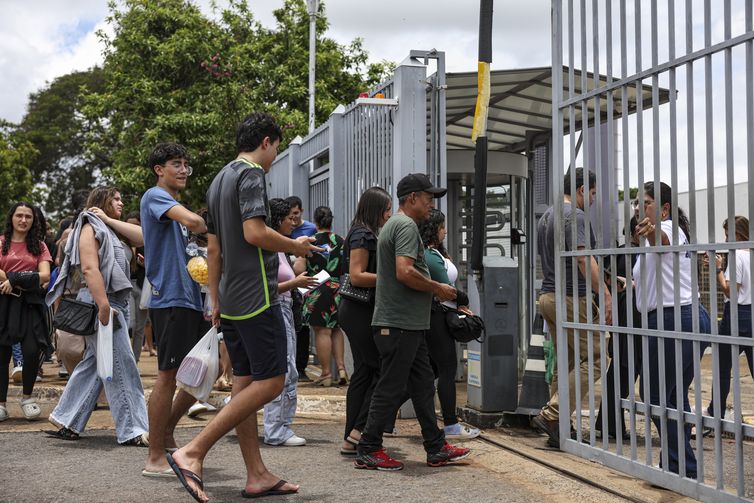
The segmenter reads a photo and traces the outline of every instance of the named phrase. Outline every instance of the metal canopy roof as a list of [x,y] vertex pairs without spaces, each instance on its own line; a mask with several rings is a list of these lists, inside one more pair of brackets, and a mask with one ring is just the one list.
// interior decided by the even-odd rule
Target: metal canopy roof
[[[518,152],[525,150],[527,134],[548,133],[552,127],[552,103],[551,67],[491,71],[490,100],[487,129],[487,135],[490,150]],[[477,72],[447,73],[446,109],[447,139],[447,149],[475,149],[471,140],[472,127],[477,95]],[[587,71],[587,90],[591,91],[608,83],[608,77],[600,74],[596,80],[593,73]],[[628,87],[628,114],[634,113],[637,109],[636,97],[637,93],[636,86]],[[650,108],[652,100],[652,86],[644,85],[642,91],[642,109]],[[614,92],[614,119],[620,118],[624,112],[620,92]],[[600,123],[607,121],[607,98],[600,94]],[[575,130],[582,130],[582,105],[575,105]],[[581,94],[581,70],[574,69],[574,94]],[[588,109],[588,127],[594,124],[595,100],[590,99]],[[659,93],[660,103],[668,103],[670,91],[660,88]],[[564,94],[568,92],[569,72],[567,67],[563,67]],[[566,114],[563,133],[569,133],[569,119]]]

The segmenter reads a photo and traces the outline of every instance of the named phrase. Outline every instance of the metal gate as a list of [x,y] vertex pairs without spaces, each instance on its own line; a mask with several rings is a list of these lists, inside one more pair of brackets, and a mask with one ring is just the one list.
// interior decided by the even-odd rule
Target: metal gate
[[[739,367],[739,352],[753,347],[750,306],[737,303],[750,279],[754,284],[754,269],[742,267],[754,258],[751,240],[735,233],[736,214],[754,218],[754,38],[752,0],[664,0],[552,0],[553,119],[552,162],[555,228],[572,232],[571,242],[577,239],[575,226],[564,226],[564,190],[567,185],[575,198],[576,186],[575,166],[596,174],[597,195],[594,205],[584,204],[584,234],[595,233],[597,245],[567,250],[565,232],[556,233],[555,260],[560,448],[703,501],[754,501],[754,447],[748,439],[754,438],[754,382]],[[716,253],[727,254],[730,272],[729,335],[720,335]],[[635,215],[640,223],[646,216],[655,225],[637,246],[617,247],[616,240],[630,241],[630,221]],[[626,438],[618,420],[616,439],[608,439],[608,413],[597,423],[598,409],[606,411],[613,395],[616,418],[627,414]],[[718,398],[725,383],[720,356],[731,356],[733,379],[727,415]],[[594,289],[591,268],[585,268],[586,297],[585,310],[578,303],[578,257],[596,261]],[[625,319],[619,326],[618,263],[621,256],[626,264]],[[618,370],[609,382],[606,375],[611,361],[617,370],[623,365],[630,384],[621,386]],[[613,323],[606,322],[607,291],[612,291]],[[571,264],[573,291],[566,288],[566,261]],[[730,222],[728,239],[722,233],[722,220]],[[575,362],[571,384],[568,378],[569,360]],[[745,270],[751,278],[737,278],[737,271]],[[688,392],[690,407],[680,407]],[[701,433],[706,427],[713,431],[707,439]],[[748,234],[754,236],[754,225],[749,223]],[[709,312],[709,331],[704,313]],[[682,225],[687,214],[690,226]]]

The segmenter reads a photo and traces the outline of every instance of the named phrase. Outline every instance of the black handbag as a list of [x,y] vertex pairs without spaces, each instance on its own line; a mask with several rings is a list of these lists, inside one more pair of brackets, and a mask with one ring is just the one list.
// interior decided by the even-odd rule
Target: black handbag
[[447,327],[450,334],[456,341],[463,343],[467,343],[473,340],[480,342],[484,341],[482,337],[485,331],[485,327],[483,319],[476,315],[468,315],[447,307],[445,318]]
[[[53,327],[60,330],[76,335],[87,336],[95,333],[98,310],[95,304],[81,301],[75,299],[63,297],[53,318]],[[64,287],[64,293],[68,283],[69,275],[66,279],[66,283]]]
[[340,286],[338,292],[341,297],[351,300],[363,303],[372,303],[374,300],[374,293],[376,291],[372,288],[356,287],[351,282],[350,275],[347,273],[341,276],[340,281]]

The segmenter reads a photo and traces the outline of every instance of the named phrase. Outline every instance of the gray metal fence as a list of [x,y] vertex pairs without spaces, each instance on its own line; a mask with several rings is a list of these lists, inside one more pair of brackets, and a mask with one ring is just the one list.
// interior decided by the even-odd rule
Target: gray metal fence
[[[752,0],[618,1],[552,0],[553,147],[551,151],[556,230],[556,278],[555,309],[558,355],[558,383],[561,448],[704,501],[754,501],[754,447],[744,439],[754,437],[752,418],[752,378],[742,379],[738,353],[754,346],[750,305],[738,303],[754,282],[752,241],[735,233],[735,183],[746,182],[749,196],[754,188],[754,37]],[[566,232],[571,242],[578,242],[576,225],[566,225],[564,199],[567,185],[577,206],[575,169],[567,179],[560,175],[576,165],[597,174],[595,205],[583,204],[585,236],[597,235],[596,246],[586,239],[584,249],[566,248]],[[716,253],[727,253],[730,275],[729,329],[717,323],[722,314],[715,303],[705,306],[699,299],[698,265],[707,259],[715,269]],[[607,412],[597,421],[598,410],[608,411],[610,395],[618,397],[613,406],[617,418],[627,414],[626,438],[618,420],[616,440],[609,439]],[[712,190],[706,190],[709,215],[698,215],[696,190],[724,186],[728,197],[722,209]],[[611,246],[624,232],[628,243],[631,235],[629,223],[634,215],[647,231],[637,246]],[[719,376],[727,364],[723,355],[733,361],[729,415],[718,400],[726,380]],[[586,298],[597,302],[576,302],[580,257],[585,263]],[[651,85],[651,99],[630,109],[629,95]],[[618,259],[625,261],[625,307],[619,301]],[[731,223],[727,242],[715,242],[715,229],[725,219]],[[696,228],[706,216],[709,242],[698,242]],[[678,192],[688,188],[688,209],[677,206]],[[619,383],[621,361],[628,378],[628,385]],[[630,187],[638,188],[638,204],[632,205]],[[754,199],[748,197],[748,217],[754,216]],[[607,381],[607,369],[612,362],[616,378]],[[660,99],[664,88],[670,92],[667,104]],[[711,281],[711,297],[715,299],[718,285]],[[709,439],[701,435],[706,427],[713,429]],[[571,276],[566,278],[566,261],[571,264]],[[754,224],[749,223],[748,233],[754,236]],[[590,105],[600,112],[589,116]],[[569,361],[574,369],[569,383]],[[619,321],[621,308],[627,316]]]

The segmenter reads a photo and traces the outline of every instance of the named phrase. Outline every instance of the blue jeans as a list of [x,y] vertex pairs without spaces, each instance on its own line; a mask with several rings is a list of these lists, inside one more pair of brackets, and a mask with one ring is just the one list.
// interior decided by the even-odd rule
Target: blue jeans
[[12,350],[13,364],[14,368],[17,367],[23,367],[23,355],[21,345],[21,343],[16,343],[12,345]]
[[280,305],[284,320],[287,343],[287,369],[284,388],[280,395],[264,406],[264,442],[273,445],[280,445],[295,435],[290,427],[296,411],[297,401],[297,391],[298,373],[296,367],[296,335],[293,321],[292,304],[291,298],[286,296],[280,296]]
[[[649,370],[650,400],[651,405],[660,405],[660,391],[658,351],[659,344],[664,344],[664,360],[662,364],[665,370],[665,380],[664,384],[667,409],[677,409],[676,400],[677,385],[681,384],[683,391],[683,411],[691,411],[688,396],[688,389],[694,378],[693,342],[689,340],[683,340],[681,346],[681,361],[677,363],[675,356],[675,340],[670,338],[650,337],[648,339],[649,350],[648,355]],[[679,449],[677,435],[677,420],[667,419],[668,471],[679,473]],[[697,465],[694,452],[690,444],[691,424],[684,424],[684,444],[686,477],[697,479]],[[681,332],[692,332],[692,305],[681,306]],[[710,333],[710,320],[706,309],[700,304],[699,309],[699,333]],[[674,321],[674,307],[663,309],[664,330],[675,330]],[[648,315],[648,328],[657,329],[657,311],[650,311]],[[682,366],[683,383],[676,382],[676,365]],[[642,369],[640,389],[642,400],[646,401],[644,395],[644,382],[645,376]],[[658,431],[662,431],[659,417],[652,416],[652,420]],[[700,353],[701,355],[708,343],[701,343]]]
[[[721,414],[724,416],[727,405],[727,400],[730,390],[731,383],[732,365],[738,365],[738,360],[732,358],[731,345],[723,344],[719,344],[719,370],[720,396],[716,399],[719,401]],[[743,305],[739,304],[737,307],[738,311],[738,331],[739,337],[752,338],[751,311],[751,305]],[[725,302],[723,317],[719,327],[719,335],[731,335],[731,315],[730,302]],[[739,346],[739,353],[745,353],[749,368],[750,374],[754,377],[754,361],[752,347]],[[707,411],[709,415],[714,416],[714,408],[713,406],[715,398],[713,389],[712,396]]]
[[[115,425],[117,441],[123,443],[148,431],[148,420],[143,388],[131,347],[128,332],[128,305],[119,305],[111,301],[112,307],[119,311],[117,318],[120,324],[119,328],[113,327],[113,380],[104,383],[105,391]],[[82,360],[75,368],[70,377],[58,404],[49,416],[52,421],[77,433],[83,432],[94,408],[103,385],[97,373],[96,349],[97,345],[97,334],[86,336],[86,349]],[[89,292],[85,289],[80,291],[78,299],[92,302]]]

